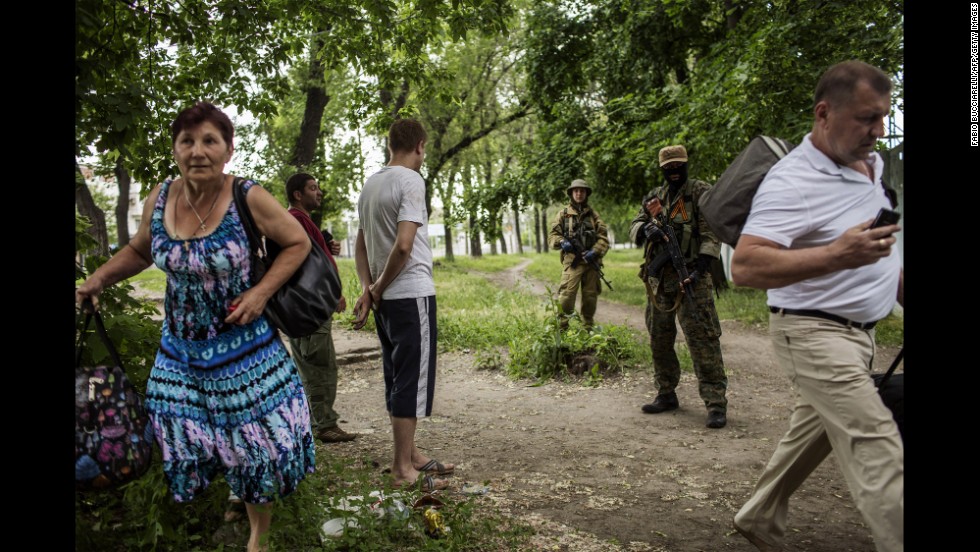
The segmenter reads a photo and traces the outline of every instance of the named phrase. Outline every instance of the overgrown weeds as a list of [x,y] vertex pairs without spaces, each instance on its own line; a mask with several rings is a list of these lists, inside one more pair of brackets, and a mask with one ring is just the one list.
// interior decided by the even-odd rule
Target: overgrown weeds
[[629,328],[614,325],[596,326],[589,331],[584,328],[577,314],[573,314],[566,331],[560,328],[561,308],[556,297],[549,288],[549,300],[545,306],[546,315],[542,317],[529,314],[517,318],[518,330],[508,342],[509,351],[508,376],[515,378],[528,378],[543,382],[558,376],[585,376],[585,384],[594,385],[601,381],[603,374],[624,370],[644,360],[644,350],[649,358],[649,350],[643,347]]

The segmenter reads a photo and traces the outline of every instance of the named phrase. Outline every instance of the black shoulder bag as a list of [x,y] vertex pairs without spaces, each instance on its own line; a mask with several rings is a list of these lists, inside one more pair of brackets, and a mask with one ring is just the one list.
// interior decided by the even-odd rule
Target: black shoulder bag
[[904,374],[893,374],[896,368],[902,359],[904,352],[904,346],[898,354],[887,371],[881,374],[873,374],[872,377],[884,404],[891,410],[904,443]]
[[[338,272],[321,248],[311,239],[311,251],[298,269],[270,298],[266,304],[264,312],[270,323],[291,338],[304,337],[312,334],[327,321],[335,311],[340,300],[342,287]],[[236,177],[233,183],[233,196],[241,221],[249,240],[252,269],[252,285],[258,283],[272,264],[281,248],[271,240],[265,240],[261,237],[247,204],[241,177]]]

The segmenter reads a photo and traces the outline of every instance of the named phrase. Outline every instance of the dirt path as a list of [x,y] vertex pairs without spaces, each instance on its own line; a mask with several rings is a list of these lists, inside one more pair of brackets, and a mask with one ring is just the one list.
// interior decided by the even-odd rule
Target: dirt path
[[[539,532],[529,549],[580,552],[621,550],[638,551],[754,551],[754,547],[730,529],[730,518],[746,499],[786,427],[793,400],[790,385],[773,360],[768,336],[759,331],[723,320],[722,348],[729,373],[729,426],[720,430],[707,430],[694,376],[685,372],[677,392],[682,406],[676,411],[655,416],[643,414],[639,408],[656,393],[650,372],[611,376],[595,389],[575,383],[552,382],[541,387],[510,381],[502,373],[477,370],[472,354],[439,354],[435,415],[419,422],[418,443],[432,457],[457,464],[454,488],[468,482],[490,486],[483,499],[535,525]],[[343,363],[336,407],[348,430],[363,434],[357,441],[329,446],[359,457],[369,455],[383,467],[390,464],[390,426],[385,411],[375,335],[336,328],[333,335]],[[873,552],[874,545],[832,457],[816,470],[790,502],[788,551]],[[599,296],[598,323],[625,324],[645,334],[642,309],[610,303]],[[544,284],[526,279],[521,265],[489,278],[507,287],[523,287],[534,293],[545,293]],[[880,352],[877,369],[883,370],[898,350]]]

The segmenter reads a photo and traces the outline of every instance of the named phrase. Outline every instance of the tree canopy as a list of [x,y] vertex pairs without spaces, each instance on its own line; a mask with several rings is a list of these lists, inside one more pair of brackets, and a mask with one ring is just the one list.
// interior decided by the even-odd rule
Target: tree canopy
[[[408,116],[420,118],[431,133],[424,169],[430,199],[438,197],[450,222],[467,220],[492,238],[506,209],[563,203],[565,186],[574,178],[587,178],[608,210],[633,204],[661,178],[654,162],[661,146],[682,142],[691,154],[691,175],[712,182],[752,137],[763,132],[797,141],[810,129],[813,85],[824,68],[844,59],[862,59],[896,76],[895,107],[902,108],[904,53],[904,2],[800,2],[796,0],[598,0],[358,0],[354,1],[246,0],[79,0],[76,4],[76,163],[95,152],[102,174],[131,175],[144,191],[174,173],[168,127],[178,110],[201,98],[250,113],[255,123],[237,125],[237,160],[275,190],[291,171],[315,172],[331,201],[316,218],[340,217],[366,175],[364,145],[381,142],[392,119]],[[75,189],[81,212],[91,196]]]

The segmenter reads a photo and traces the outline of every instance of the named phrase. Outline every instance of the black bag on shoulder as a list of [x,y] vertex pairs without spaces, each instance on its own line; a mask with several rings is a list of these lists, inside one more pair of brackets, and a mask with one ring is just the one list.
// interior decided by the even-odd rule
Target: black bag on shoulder
[[891,410],[903,441],[904,443],[904,374],[894,374],[895,369],[902,359],[904,351],[904,346],[898,354],[889,369],[889,370],[881,374],[873,374],[872,377],[884,404]]
[[711,230],[721,241],[733,247],[736,245],[749,213],[755,193],[770,168],[796,146],[783,139],[766,136],[757,136],[750,141],[709,190],[702,194],[698,202],[698,207]]
[[[699,198],[698,206],[709,227],[720,240],[734,248],[737,243],[751,209],[752,203],[759,186],[770,169],[774,165],[794,148],[795,144],[784,139],[761,135],[752,139],[722,174],[714,185]],[[894,209],[898,203],[897,192],[882,179],[881,183],[888,200]]]
[[[336,310],[341,296],[342,288],[338,272],[323,250],[311,239],[311,249],[305,260],[296,271],[268,300],[263,313],[272,324],[290,338],[304,337],[310,335],[323,325]],[[253,285],[260,281],[280,250],[279,246],[270,240],[266,241],[260,234],[248,207],[240,176],[233,181],[233,197],[250,245]]]

